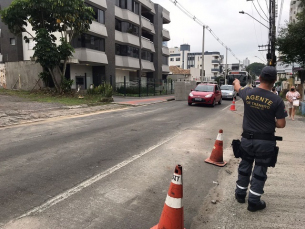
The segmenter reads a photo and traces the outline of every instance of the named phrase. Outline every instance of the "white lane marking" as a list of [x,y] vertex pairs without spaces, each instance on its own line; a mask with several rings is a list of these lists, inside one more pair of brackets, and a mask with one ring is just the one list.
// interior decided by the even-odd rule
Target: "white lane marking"
[[182,208],[183,207],[182,198],[176,198],[170,197],[168,194],[165,201],[165,204],[169,207],[176,209]]
[[43,204],[39,206],[34,208],[26,213],[17,218],[17,220],[28,216],[32,214],[39,213],[40,213],[53,206],[60,202],[77,193],[81,191],[85,188],[93,184],[111,174],[131,163],[136,160],[155,149],[168,142],[180,134],[180,133],[177,134],[169,138],[164,140],[153,146],[149,148],[143,152],[137,155],[135,155],[128,159],[114,166],[103,172],[96,175],[89,179],[70,189],[54,197]]

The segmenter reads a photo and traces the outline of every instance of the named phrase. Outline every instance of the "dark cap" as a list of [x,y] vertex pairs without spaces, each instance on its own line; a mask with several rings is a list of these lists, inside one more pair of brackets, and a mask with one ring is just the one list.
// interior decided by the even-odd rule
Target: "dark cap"
[[261,77],[266,79],[275,80],[277,79],[277,72],[275,68],[276,67],[271,66],[267,66],[263,68],[260,75]]

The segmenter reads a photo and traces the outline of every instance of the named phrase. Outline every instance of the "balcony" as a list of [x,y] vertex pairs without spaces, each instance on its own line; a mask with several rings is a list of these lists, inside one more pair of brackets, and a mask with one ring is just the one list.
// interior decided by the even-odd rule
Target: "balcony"
[[90,26],[90,30],[89,28],[88,34],[100,36],[104,37],[108,37],[107,29],[106,28],[104,24],[99,23],[95,21],[92,21],[92,24]]
[[167,65],[162,65],[162,73],[169,73],[170,71],[169,66]]
[[169,24],[171,22],[170,17],[170,12],[163,8],[162,16],[163,18],[163,24]]
[[170,55],[169,48],[165,46],[163,46],[162,49],[162,54],[166,56],[169,56]]
[[220,69],[218,68],[213,68],[212,67],[211,72],[216,73],[216,72],[220,72]]
[[140,66],[139,59],[130,57],[122,56],[120,56],[116,55],[115,58],[115,63],[116,67],[134,69],[140,69]]
[[163,41],[169,41],[170,39],[170,34],[168,30],[164,29],[163,28],[162,33]]
[[155,34],[155,30],[154,26],[149,20],[142,16],[142,17],[141,19],[143,28],[147,29],[150,33]]
[[[73,54],[73,58],[71,62],[75,63],[90,64],[94,64],[92,63],[99,64],[108,64],[108,60],[106,55],[105,52],[103,52],[91,49],[85,48],[75,48],[75,53]],[[76,61],[77,60],[79,61]]]
[[152,12],[150,13],[156,14],[155,10],[154,5],[150,0],[137,0],[141,3],[147,8]]
[[140,25],[139,15],[136,14],[126,9],[122,9],[116,6],[115,7],[115,16],[119,18],[120,19],[131,22],[137,25]]
[[107,9],[107,5],[106,0],[87,0],[85,1],[92,5],[98,8],[99,8],[103,7],[101,8]]
[[136,36],[128,33],[123,33],[119,31],[116,30],[115,33],[115,41],[117,41],[121,43],[125,43],[130,44],[135,46],[140,47],[139,37]]
[[218,60],[212,60],[212,63],[215,64],[220,64],[220,61]]
[[154,65],[153,62],[152,62],[145,60],[140,61],[142,62],[142,67],[143,71],[155,71]]
[[152,52],[156,52],[155,51],[154,43],[147,39],[143,37],[141,38],[142,40],[142,48],[149,50]]

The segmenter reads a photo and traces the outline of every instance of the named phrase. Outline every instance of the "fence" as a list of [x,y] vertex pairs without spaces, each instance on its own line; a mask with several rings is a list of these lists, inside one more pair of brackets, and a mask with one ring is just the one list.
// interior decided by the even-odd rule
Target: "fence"
[[146,96],[154,96],[161,95],[174,94],[174,85],[173,80],[166,80],[150,79],[144,80],[138,79],[126,82],[126,77],[124,77],[124,82],[122,82],[116,83],[116,90],[115,94],[119,95],[128,96],[139,96],[137,97]]

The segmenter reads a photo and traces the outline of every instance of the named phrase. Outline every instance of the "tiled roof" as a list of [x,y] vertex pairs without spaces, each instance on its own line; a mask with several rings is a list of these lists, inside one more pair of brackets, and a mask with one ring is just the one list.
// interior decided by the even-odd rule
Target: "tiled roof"
[[176,66],[170,66],[169,69],[170,67],[170,72],[172,72],[172,74],[177,74],[190,75],[190,70],[180,68]]

